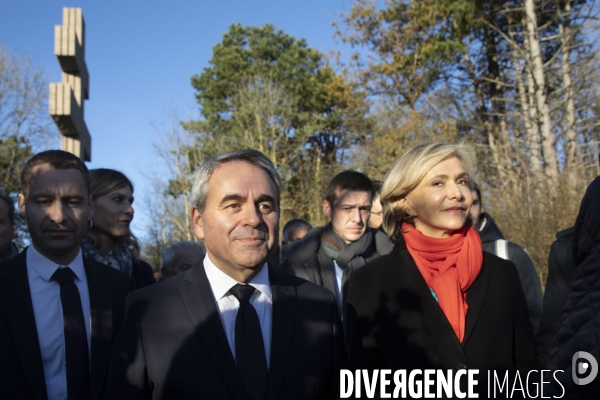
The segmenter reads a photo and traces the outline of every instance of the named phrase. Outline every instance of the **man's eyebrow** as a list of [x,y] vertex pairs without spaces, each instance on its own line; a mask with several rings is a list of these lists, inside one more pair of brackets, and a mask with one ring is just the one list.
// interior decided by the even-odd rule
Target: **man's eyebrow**
[[61,199],[72,200],[84,200],[85,198],[84,196],[78,195],[64,195],[66,196],[61,196]]
[[227,194],[229,195],[225,195],[221,200],[219,204],[221,205],[228,202],[235,201],[244,202],[246,199],[247,198],[243,196],[238,194]]
[[276,202],[274,197],[270,195],[266,194],[261,194],[256,201],[257,203],[266,202],[270,202],[274,204]]

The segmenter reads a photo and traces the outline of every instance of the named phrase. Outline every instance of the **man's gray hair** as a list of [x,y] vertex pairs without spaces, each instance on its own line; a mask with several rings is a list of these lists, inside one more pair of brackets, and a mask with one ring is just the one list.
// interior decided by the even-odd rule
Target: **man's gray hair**
[[196,248],[200,249],[204,253],[206,252],[199,243],[191,241],[181,241],[168,246],[163,253],[161,264],[161,267],[166,269],[171,270],[171,264],[178,250],[185,248]]
[[191,192],[192,200],[192,204],[197,206],[200,212],[203,212],[206,205],[206,201],[208,196],[208,182],[214,171],[220,166],[227,163],[237,161],[244,161],[263,169],[269,176],[275,185],[277,193],[277,205],[279,209],[282,187],[282,183],[279,175],[270,159],[262,153],[256,150],[247,149],[245,150],[239,150],[216,156],[204,162],[197,170],[193,178],[193,183]]

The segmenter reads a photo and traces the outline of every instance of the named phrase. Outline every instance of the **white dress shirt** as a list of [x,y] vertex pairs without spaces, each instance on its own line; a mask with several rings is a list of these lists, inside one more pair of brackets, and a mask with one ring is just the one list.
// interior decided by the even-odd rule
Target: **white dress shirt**
[[341,269],[334,258],[333,260],[334,269],[336,280],[336,285],[337,297],[339,300],[341,291],[343,275],[344,271],[342,268]]
[[[214,265],[207,254],[203,262],[206,274],[218,307],[220,318],[234,359],[236,359],[235,340],[235,326],[237,314],[239,307],[239,302],[229,291],[229,289],[239,283]],[[262,333],[266,356],[267,366],[270,367],[271,340],[272,330],[272,296],[267,264],[265,263],[260,272],[248,283],[256,289],[249,301],[256,310],[259,320]]]
[[[67,399],[67,387],[65,349],[62,305],[60,297],[60,284],[50,278],[60,266],[45,257],[36,250],[32,244],[27,249],[26,260],[28,277],[39,343],[42,359],[48,399],[54,400]],[[88,352],[90,352],[91,328],[89,292],[81,250],[75,259],[66,266],[72,269],[76,276],[75,283],[79,291],[80,295],[84,318],[88,345]]]

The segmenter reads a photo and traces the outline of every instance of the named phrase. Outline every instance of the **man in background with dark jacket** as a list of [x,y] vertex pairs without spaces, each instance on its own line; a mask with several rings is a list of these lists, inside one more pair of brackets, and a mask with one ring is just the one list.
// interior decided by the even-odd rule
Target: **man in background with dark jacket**
[[289,243],[300,240],[313,228],[311,224],[307,221],[301,218],[296,218],[288,221],[284,226],[282,232],[283,237],[282,242],[282,247]]
[[566,297],[561,315],[560,322],[549,353],[549,369],[562,372],[557,372],[544,392],[545,396],[566,399],[586,399],[597,398],[600,391],[600,381],[597,377],[600,357],[600,306],[598,301],[600,294],[600,177],[596,177],[586,190],[574,226],[571,245],[574,268],[569,292]]
[[572,246],[574,227],[570,227],[557,233],[555,242],[551,245],[548,263],[548,277],[545,288],[543,304],[543,310],[536,338],[536,353],[540,361],[547,366],[549,362],[549,354],[553,339],[559,327],[561,317],[565,302],[570,290],[570,286],[574,275],[575,267],[572,250]]
[[329,183],[323,203],[323,212],[331,220],[325,226],[314,228],[304,236],[302,240],[294,242],[283,248],[281,269],[326,288],[335,295],[343,317],[346,283],[351,273],[360,268],[369,261],[389,252],[394,247],[383,232],[368,227],[373,195],[372,182],[367,176],[359,172],[348,170],[336,175]]
[[516,266],[528,306],[529,319],[534,335],[537,333],[542,312],[543,296],[541,290],[541,286],[535,268],[531,259],[524,249],[514,243],[505,240],[503,235],[491,216],[483,211],[481,192],[479,188],[476,184],[473,193],[473,204],[470,211],[475,227],[479,233],[483,244],[483,250],[493,254],[503,259],[512,261]]

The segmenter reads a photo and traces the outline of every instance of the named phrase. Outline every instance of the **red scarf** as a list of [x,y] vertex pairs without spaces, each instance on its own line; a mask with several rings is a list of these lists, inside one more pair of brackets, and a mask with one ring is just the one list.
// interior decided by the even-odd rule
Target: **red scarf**
[[460,342],[464,339],[465,324],[468,307],[466,300],[466,291],[473,283],[481,271],[483,259],[482,243],[479,235],[474,228],[466,226],[452,234],[449,238],[440,239],[426,236],[410,224],[405,221],[402,225],[402,233],[408,250],[429,287],[435,292],[440,306],[455,332]]

